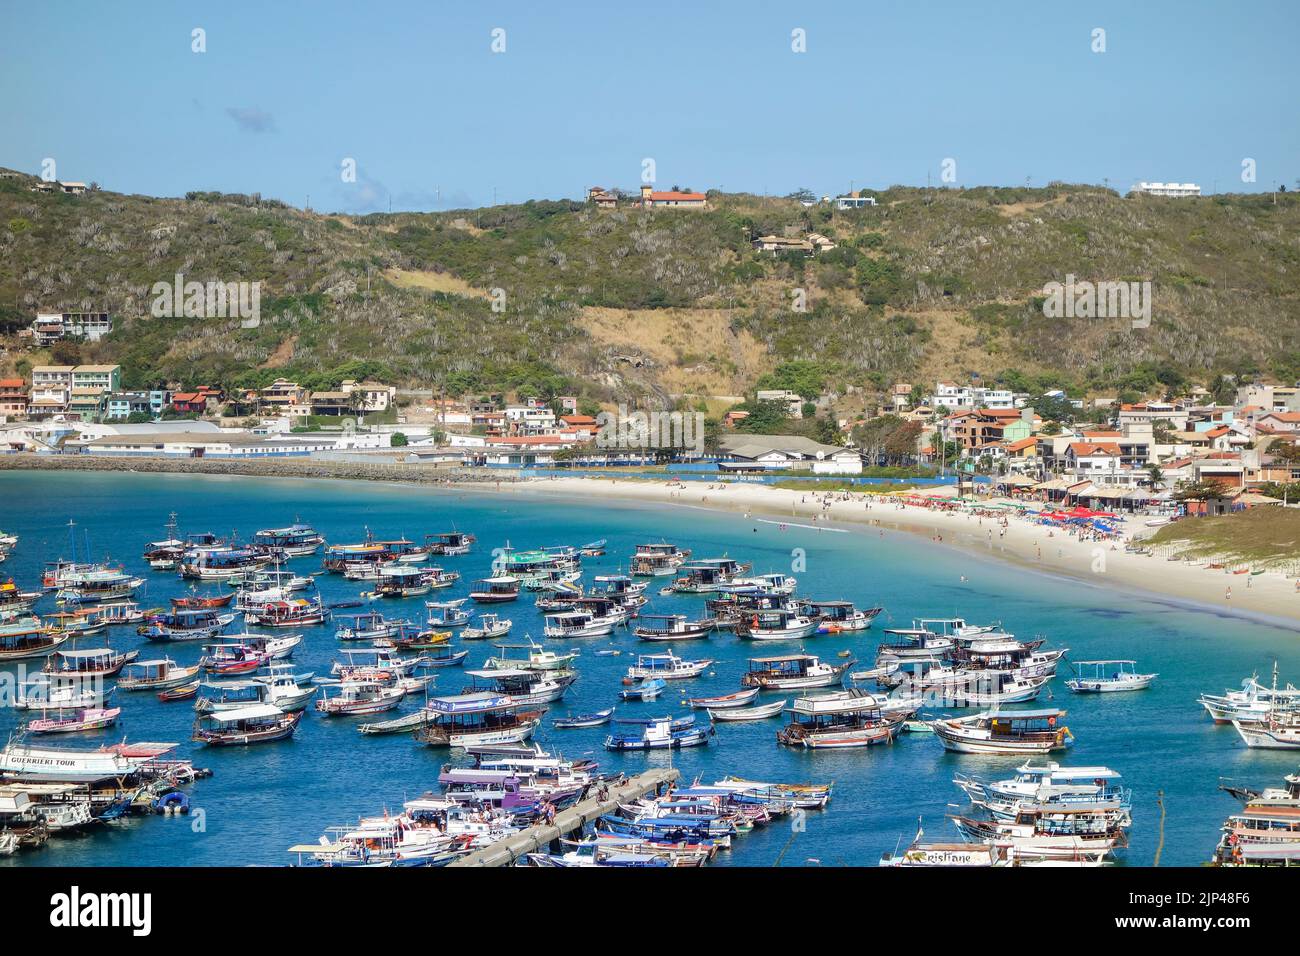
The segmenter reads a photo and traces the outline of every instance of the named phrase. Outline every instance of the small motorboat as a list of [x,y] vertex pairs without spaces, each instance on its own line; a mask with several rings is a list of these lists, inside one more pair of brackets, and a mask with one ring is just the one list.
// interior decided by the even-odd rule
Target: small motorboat
[[196,681],[163,691],[157,694],[158,700],[162,702],[171,702],[191,699],[197,696],[200,685],[200,681]]
[[1136,673],[1136,661],[1128,660],[1075,661],[1076,677],[1064,682],[1070,690],[1077,693],[1101,693],[1143,690],[1149,688],[1158,675],[1154,673]]
[[667,685],[665,680],[661,678],[644,678],[638,683],[620,692],[623,699],[627,701],[648,701],[657,698]]
[[614,712],[614,707],[605,710],[563,718],[557,718],[553,720],[553,726],[557,729],[574,729],[601,726],[610,722]]
[[707,712],[713,721],[732,722],[742,722],[763,720],[778,715],[784,708],[787,702],[785,698],[779,701],[751,707],[724,709],[708,708]]
[[194,595],[175,598],[171,598],[171,603],[174,608],[191,610],[224,608],[230,605],[236,595],[233,591],[224,595],[212,596],[204,596]]
[[716,710],[742,708],[753,701],[759,693],[759,688],[755,687],[726,695],[710,697],[689,698],[688,702],[691,706],[700,709]]

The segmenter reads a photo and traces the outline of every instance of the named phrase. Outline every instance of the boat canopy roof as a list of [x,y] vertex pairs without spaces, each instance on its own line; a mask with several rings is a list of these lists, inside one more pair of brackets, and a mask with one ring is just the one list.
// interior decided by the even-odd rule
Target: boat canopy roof
[[991,719],[1016,720],[1044,719],[1065,716],[1065,710],[1051,708],[1040,709],[1013,711],[989,711],[977,716]]
[[878,710],[882,702],[874,695],[853,691],[840,691],[797,698],[790,709],[793,713],[808,715],[820,715],[840,713],[850,713],[868,710]]
[[1132,665],[1136,665],[1137,661],[1131,660],[1110,659],[1106,660],[1082,660],[1073,662],[1076,666],[1085,665],[1127,664]]
[[1093,766],[1061,767],[1055,763],[1039,766],[1027,762],[1018,768],[1018,772],[1023,774],[1048,775],[1057,780],[1088,779],[1117,779],[1121,777],[1120,773],[1104,766]]
[[430,698],[426,706],[431,711],[442,714],[465,714],[507,709],[516,705],[510,696],[486,692],[480,692],[444,697]]
[[405,810],[416,812],[439,812],[453,809],[461,805],[454,801],[426,797],[405,802],[403,806]]
[[804,654],[781,655],[780,656],[749,658],[751,664],[765,664],[806,660],[811,661],[817,660],[816,655]]
[[284,716],[284,712],[279,708],[269,704],[258,704],[225,711],[218,711],[204,716],[215,723],[233,723],[248,720],[258,720]]
[[539,676],[535,671],[519,668],[493,668],[495,669],[467,670],[463,672],[469,676],[491,680],[496,680],[512,678],[535,678]]

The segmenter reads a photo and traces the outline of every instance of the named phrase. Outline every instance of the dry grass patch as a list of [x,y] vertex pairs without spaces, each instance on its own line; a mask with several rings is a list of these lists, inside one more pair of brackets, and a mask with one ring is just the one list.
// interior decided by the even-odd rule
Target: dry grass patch
[[724,309],[630,310],[588,307],[582,310],[578,323],[593,344],[614,352],[643,355],[654,363],[648,374],[667,392],[711,395],[743,393],[748,385],[761,374],[771,369],[773,362],[766,349],[747,332],[733,333],[730,327],[731,313]]
[[402,288],[457,295],[468,298],[488,299],[491,295],[485,290],[479,289],[450,273],[427,270],[412,270],[388,269],[382,274],[393,284]]

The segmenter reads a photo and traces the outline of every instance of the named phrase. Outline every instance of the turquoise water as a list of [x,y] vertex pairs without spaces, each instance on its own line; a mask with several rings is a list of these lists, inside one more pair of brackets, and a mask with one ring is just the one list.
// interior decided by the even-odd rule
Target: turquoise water
[[[1039,634],[1074,659],[1132,657],[1161,676],[1148,692],[1077,698],[1057,678],[1051,689],[1078,741],[1067,762],[1108,765],[1122,772],[1135,800],[1128,865],[1151,864],[1158,839],[1157,790],[1163,790],[1166,812],[1163,864],[1195,865],[1208,858],[1235,800],[1215,789],[1221,775],[1270,786],[1297,767],[1294,754],[1247,750],[1232,729],[1213,726],[1195,700],[1202,691],[1220,692],[1279,660],[1284,678],[1300,673],[1297,631],[1146,598],[1086,582],[1058,579],[944,547],[915,536],[856,527],[846,534],[790,529],[711,512],[355,483],[163,475],[0,472],[0,528],[22,538],[0,575],[12,575],[24,589],[37,587],[42,563],[69,554],[67,520],[74,519],[95,557],[109,556],[148,576],[146,607],[184,590],[174,574],[148,571],[140,556],[146,542],[161,538],[169,511],[178,512],[183,530],[243,535],[302,516],[334,542],[361,540],[367,525],[379,536],[419,536],[456,527],[479,535],[475,553],[443,560],[464,579],[440,597],[464,596],[469,582],[488,573],[492,549],[509,541],[518,548],[609,539],[607,557],[584,560],[584,577],[619,570],[637,542],[665,538],[704,556],[727,554],[753,562],[755,572],[791,570],[793,548],[806,552],[799,593],[886,606],[878,626],[907,625],[913,617],[961,615],[976,622],[999,620],[1023,639]],[[310,711],[293,742],[242,749],[202,749],[188,742],[192,713],[186,703],[161,704],[150,694],[118,694],[125,713],[117,731],[62,740],[167,740],[215,774],[191,787],[194,806],[204,809],[201,833],[188,818],[136,818],[0,861],[0,865],[224,865],[288,863],[287,847],[431,789],[449,751],[422,747],[405,736],[363,738],[354,727],[368,718],[322,718]],[[616,755],[600,748],[607,728],[555,732],[547,719],[537,739],[569,756],[592,753],[606,769],[638,770],[670,763],[709,782],[727,773],[781,781],[836,781],[829,809],[809,815],[804,833],[773,826],[740,838],[719,863],[736,865],[873,864],[924,823],[927,839],[956,839],[946,814],[962,795],[951,782],[953,771],[1003,775],[1016,761],[951,755],[931,736],[905,735],[892,747],[805,753],[776,745],[777,720],[719,727],[713,746],[671,754]],[[680,698],[733,692],[750,654],[785,652],[722,635],[678,647],[680,655],[716,659],[706,676],[679,684],[655,703],[619,705],[621,711],[639,714],[686,713]],[[626,650],[621,657],[595,657],[610,639],[581,640],[580,679],[548,716],[591,711],[614,705],[629,655],[646,647],[624,631],[612,639]],[[330,627],[311,628],[294,658],[298,668],[324,674],[340,649]],[[806,646],[828,660],[846,648],[870,660],[880,633],[813,638]],[[541,633],[541,619],[527,597],[500,610],[516,622],[511,640]],[[363,585],[332,575],[319,578],[326,602],[354,597]],[[699,608],[702,598],[654,596],[649,613]],[[420,617],[423,598],[379,605],[390,616]],[[115,629],[115,646],[161,652],[126,629]],[[438,670],[438,690],[452,694],[464,683],[459,669]],[[180,643],[164,650],[185,664],[195,661],[201,649]],[[470,642],[470,666],[494,652],[488,642]],[[17,714],[0,711],[0,734],[15,726]],[[320,558],[303,558],[292,566],[315,571]]]

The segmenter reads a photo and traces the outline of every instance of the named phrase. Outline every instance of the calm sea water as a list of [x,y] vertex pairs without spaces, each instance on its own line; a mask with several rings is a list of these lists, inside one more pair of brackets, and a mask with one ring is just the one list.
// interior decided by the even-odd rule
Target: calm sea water
[[[1051,689],[1078,741],[1067,762],[1108,765],[1123,773],[1135,801],[1128,865],[1150,865],[1158,843],[1157,791],[1164,791],[1164,864],[1194,865],[1207,859],[1236,801],[1215,789],[1221,775],[1270,786],[1297,768],[1294,754],[1247,750],[1231,728],[1214,727],[1195,700],[1199,693],[1233,687],[1254,671],[1266,676],[1277,658],[1285,678],[1300,672],[1296,629],[1249,622],[1087,583],[1058,579],[945,548],[918,537],[863,528],[844,534],[776,526],[711,512],[366,484],[169,475],[0,473],[0,527],[22,539],[0,571],[27,589],[38,585],[42,563],[70,554],[67,520],[77,521],[77,551],[112,558],[147,576],[146,607],[186,590],[174,574],[149,571],[140,556],[146,542],[161,538],[169,511],[177,511],[183,530],[241,534],[289,523],[298,515],[336,542],[361,540],[367,526],[378,536],[419,536],[456,527],[479,535],[475,553],[443,560],[464,579],[439,597],[464,596],[471,581],[488,573],[492,548],[509,542],[517,548],[609,540],[607,557],[584,560],[585,578],[622,569],[637,542],[666,538],[703,556],[729,555],[753,562],[755,571],[790,571],[794,548],[806,552],[799,593],[886,606],[878,626],[905,626],[916,616],[961,616],[977,622],[1000,620],[1022,639],[1039,634],[1074,659],[1132,657],[1161,675],[1152,691],[1077,698],[1057,678]],[[64,743],[130,739],[180,742],[179,752],[215,774],[191,787],[193,805],[206,811],[203,833],[188,818],[139,817],[5,859],[0,865],[228,865],[289,863],[287,847],[431,789],[450,752],[417,745],[407,736],[363,738],[355,727],[368,718],[323,718],[311,711],[292,742],[241,749],[203,749],[188,742],[193,713],[187,703],[161,704],[150,694],[119,694],[124,711],[118,730],[64,739]],[[809,753],[776,745],[777,720],[719,726],[713,746],[670,754],[616,755],[600,748],[607,728],[555,732],[547,719],[537,739],[569,756],[594,754],[606,769],[632,772],[669,763],[708,782],[729,773],[777,781],[835,781],[835,796],[827,810],[810,814],[805,833],[773,826],[739,838],[722,865],[871,864],[914,835],[920,818],[929,839],[955,839],[946,815],[962,802],[953,771],[1004,776],[1017,761],[951,755],[930,735],[903,735],[894,746]],[[677,647],[681,656],[716,660],[704,677],[680,683],[655,703],[619,705],[626,714],[686,713],[680,698],[735,691],[747,657],[792,645],[761,648],[725,634]],[[631,655],[647,647],[622,631],[613,637],[622,657],[595,657],[608,638],[581,640],[580,679],[549,717],[612,706]],[[310,628],[294,659],[299,668],[324,674],[341,649],[331,627]],[[806,643],[827,660],[846,648],[868,661],[881,635],[877,629],[851,636],[821,636]],[[152,645],[119,627],[112,643],[192,663],[202,651],[196,645]],[[516,622],[511,640],[541,635],[542,620],[527,596],[501,610]],[[318,578],[326,602],[354,597],[363,586],[333,575]],[[695,611],[702,598],[654,595],[647,612]],[[379,605],[387,615],[420,618],[419,598]],[[438,670],[437,690],[454,694],[466,681],[459,669]],[[471,642],[470,666],[494,651],[488,642]],[[16,713],[2,711],[0,734],[18,724]],[[315,571],[320,558],[302,558],[293,566]]]

